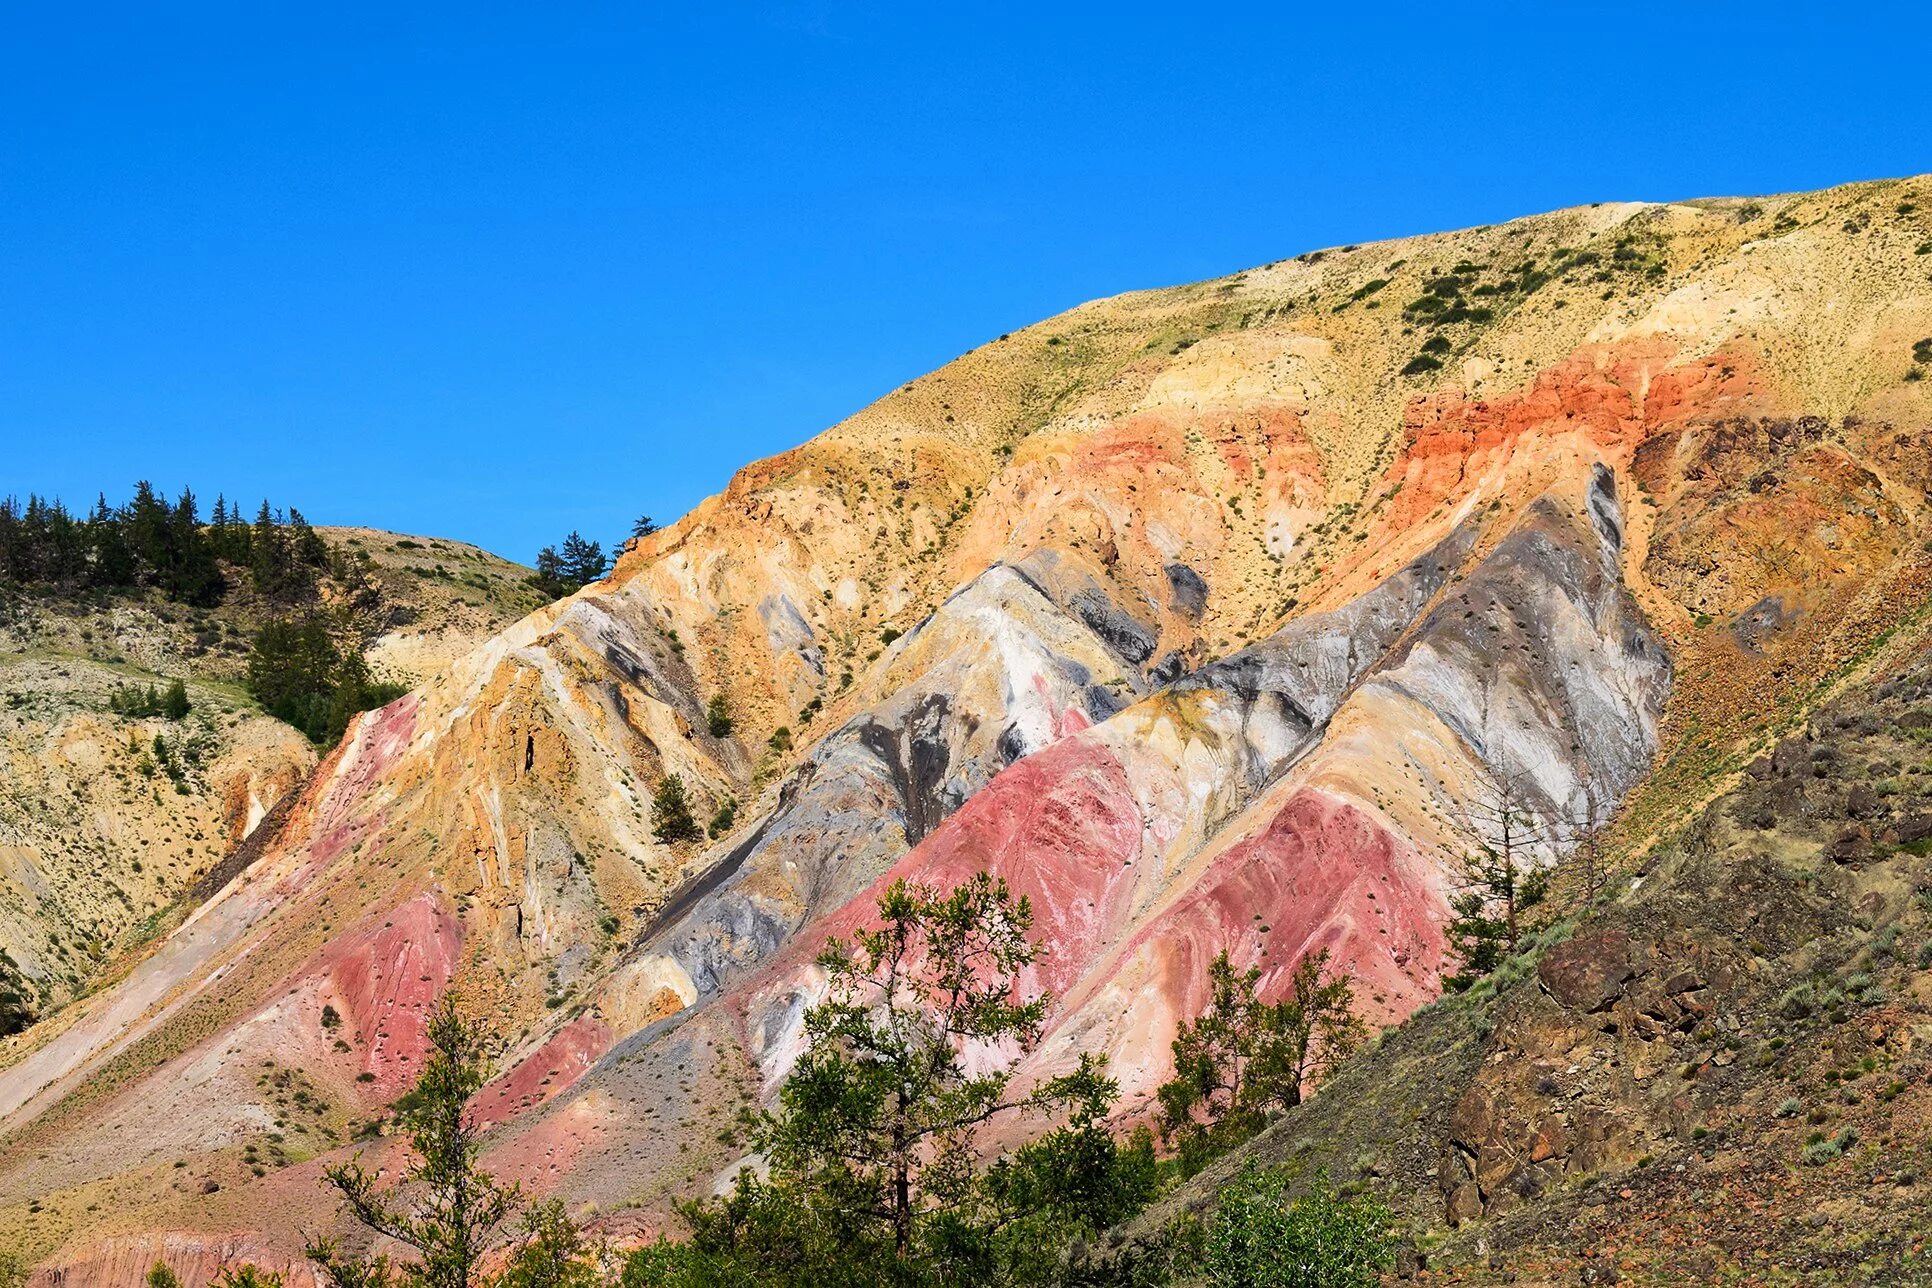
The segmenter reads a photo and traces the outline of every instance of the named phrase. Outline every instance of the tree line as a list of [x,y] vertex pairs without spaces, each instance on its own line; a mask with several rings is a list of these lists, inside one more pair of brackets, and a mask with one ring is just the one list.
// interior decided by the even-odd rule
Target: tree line
[[[284,511],[262,500],[252,522],[221,494],[204,522],[193,488],[185,488],[172,503],[145,480],[137,482],[127,503],[112,507],[102,493],[87,518],[77,518],[56,498],[0,499],[0,581],[55,590],[157,591],[169,600],[204,608],[219,604],[238,586],[250,588],[270,609],[251,640],[245,682],[266,711],[297,728],[319,745],[335,741],[356,713],[394,700],[404,689],[375,679],[367,665],[360,636],[344,614],[328,612],[317,603],[322,578],[353,588],[365,585],[361,565],[327,542],[293,506]],[[186,715],[186,690],[177,679],[162,693],[115,691],[110,706],[122,715]]]
[[220,495],[205,522],[193,489],[186,487],[172,503],[144,479],[122,506],[110,506],[103,492],[85,518],[74,515],[60,500],[30,495],[24,503],[11,496],[0,500],[0,579],[18,585],[65,589],[91,588],[112,591],[152,587],[172,601],[207,607],[220,602],[232,588],[223,565],[236,569],[259,595],[278,600],[298,600],[312,593],[318,576],[331,567],[332,550],[295,508],[283,513],[264,500],[252,522]]

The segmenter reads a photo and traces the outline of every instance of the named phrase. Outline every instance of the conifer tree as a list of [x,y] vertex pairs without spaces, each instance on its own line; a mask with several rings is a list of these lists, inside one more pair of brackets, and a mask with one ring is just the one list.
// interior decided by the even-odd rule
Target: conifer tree
[[183,680],[177,678],[170,683],[161,700],[161,713],[170,720],[179,720],[186,717],[192,708]]
[[126,512],[127,537],[134,559],[149,575],[158,578],[172,565],[169,536],[171,513],[166,503],[159,498],[148,480],[136,482],[134,496]]
[[329,549],[325,541],[305,520],[300,511],[291,506],[289,512],[289,527],[293,558],[298,565],[308,569],[326,569],[329,564]]
[[558,597],[566,593],[563,575],[563,561],[554,546],[544,546],[534,560],[535,577],[531,580],[548,595]]
[[676,774],[669,774],[660,780],[654,792],[652,812],[653,831],[659,840],[668,844],[682,841],[699,839],[703,833],[692,814],[681,777]]
[[[488,1074],[491,1037],[483,1024],[462,1017],[455,994],[445,994],[429,1019],[429,1057],[415,1087],[397,1103],[397,1121],[408,1133],[415,1158],[396,1183],[386,1187],[357,1160],[325,1169],[325,1182],[340,1197],[343,1213],[370,1232],[410,1250],[407,1259],[393,1262],[385,1255],[349,1251],[334,1237],[311,1237],[306,1252],[324,1280],[339,1288],[593,1288],[591,1251],[559,1203],[523,1208],[519,1186],[500,1182],[479,1167],[482,1131],[468,1105]],[[491,1257],[507,1233],[512,1242],[506,1265],[496,1275],[489,1272]]]
[[111,588],[133,585],[137,571],[134,555],[129,546],[124,525],[119,514],[108,506],[102,492],[97,497],[97,504],[88,522],[88,540],[91,550],[89,580],[95,586]]
[[253,586],[258,593],[271,598],[289,598],[295,582],[294,559],[287,537],[268,501],[263,499],[250,536],[250,566]]
[[[689,1244],[659,1243],[632,1256],[624,1278],[632,1288],[689,1288],[755,1284],[786,1288],[895,1288],[923,1284],[1027,1285],[1064,1282],[1061,1249],[1130,1215],[1151,1194],[1152,1141],[1143,1133],[1124,1150],[1103,1127],[1118,1090],[1097,1057],[1081,1054],[1065,1074],[1024,1088],[1016,1083],[1017,1062],[1038,1043],[1051,998],[1021,993],[1034,956],[1031,906],[983,872],[947,894],[900,881],[879,897],[877,926],[827,943],[817,962],[827,977],[827,995],[804,1015],[806,1048],[755,1138],[770,1164],[764,1176],[743,1170],[728,1196],[681,1205],[694,1236]],[[988,1124],[1016,1116],[1064,1120],[1033,1143],[1007,1153],[988,1149]]]
[[199,523],[196,500],[191,489],[184,489],[170,517],[168,542],[173,563],[166,576],[165,586],[171,598],[204,607],[218,602],[226,589],[212,549]]
[[1257,966],[1237,975],[1224,950],[1209,966],[1210,1004],[1192,1021],[1183,1024],[1173,1043],[1175,1076],[1158,1090],[1164,1133],[1181,1148],[1184,1169],[1193,1170],[1220,1149],[1258,1131],[1271,1114],[1298,1106],[1310,1081],[1355,1049],[1365,1029],[1354,1012],[1352,984],[1346,975],[1330,974],[1326,948],[1305,955],[1291,970],[1285,995],[1272,1005],[1259,999],[1262,970]]
[[599,543],[586,540],[574,529],[565,539],[561,553],[561,574],[565,581],[582,587],[600,579],[605,575],[608,565]]
[[1445,986],[1460,992],[1519,951],[1525,931],[1524,916],[1543,901],[1548,891],[1548,873],[1540,858],[1555,838],[1536,807],[1533,785],[1525,777],[1511,772],[1485,770],[1450,822],[1452,835],[1446,850],[1456,893],[1449,899],[1452,915],[1445,932],[1462,969],[1444,979]]

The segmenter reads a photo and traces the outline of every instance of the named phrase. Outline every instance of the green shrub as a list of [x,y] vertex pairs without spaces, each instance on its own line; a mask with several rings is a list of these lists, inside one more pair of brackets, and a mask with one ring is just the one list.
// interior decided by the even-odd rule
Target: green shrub
[[1211,1222],[1203,1262],[1206,1282],[1216,1288],[1367,1288],[1380,1282],[1380,1273],[1394,1264],[1390,1211],[1374,1197],[1341,1198],[1328,1187],[1326,1173],[1317,1173],[1310,1191],[1291,1201],[1283,1173],[1261,1171],[1252,1164],[1222,1193],[1220,1205]]
[[1800,1161],[1807,1166],[1824,1166],[1839,1159],[1858,1139],[1857,1133],[1850,1127],[1845,1127],[1834,1137],[1827,1139],[1820,1133],[1814,1133],[1801,1152]]

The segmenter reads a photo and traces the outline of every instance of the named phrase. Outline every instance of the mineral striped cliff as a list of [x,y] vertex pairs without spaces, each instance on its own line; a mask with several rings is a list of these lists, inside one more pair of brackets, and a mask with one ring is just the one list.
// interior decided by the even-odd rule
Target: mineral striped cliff
[[[615,1235],[655,1229],[675,1197],[712,1188],[745,1157],[739,1112],[768,1097],[795,1057],[821,939],[865,916],[870,889],[901,874],[944,883],[990,868],[1034,899],[1044,941],[1036,982],[1054,996],[1040,1071],[1099,1048],[1124,1086],[1123,1116],[1144,1114],[1177,1024],[1199,1009],[1205,963],[1223,948],[1274,986],[1306,951],[1329,948],[1378,1023],[1398,1023],[1441,990],[1449,829],[1456,804],[1496,775],[1527,782],[1559,850],[1617,808],[1631,837],[1708,796],[1885,634],[1918,623],[1932,570],[1932,383],[1916,378],[1912,346],[1932,328],[1932,179],[1777,197],[1591,206],[1448,234],[1312,252],[1217,281],[1102,300],[986,344],[784,455],[750,466],[679,523],[630,547],[608,580],[531,614],[350,728],[243,871],[95,992],[34,1026],[0,1055],[0,1241],[21,1246],[64,1288],[129,1285],[157,1258],[197,1285],[237,1251],[298,1271],[299,1233],[330,1218],[316,1177],[415,1075],[425,1007],[453,982],[515,1040],[484,1100],[491,1167],[593,1210]],[[652,789],[676,773],[715,835],[668,845],[652,833]],[[722,694],[734,722],[714,735],[706,710]]]

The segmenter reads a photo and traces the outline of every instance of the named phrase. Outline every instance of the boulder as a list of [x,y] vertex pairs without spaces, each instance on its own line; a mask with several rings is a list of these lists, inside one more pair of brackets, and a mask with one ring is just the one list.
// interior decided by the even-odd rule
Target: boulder
[[1623,994],[1627,984],[1636,974],[1630,937],[1620,929],[1607,928],[1575,937],[1546,951],[1538,965],[1539,980],[1545,992],[1565,1007],[1587,1014],[1608,1010]]

